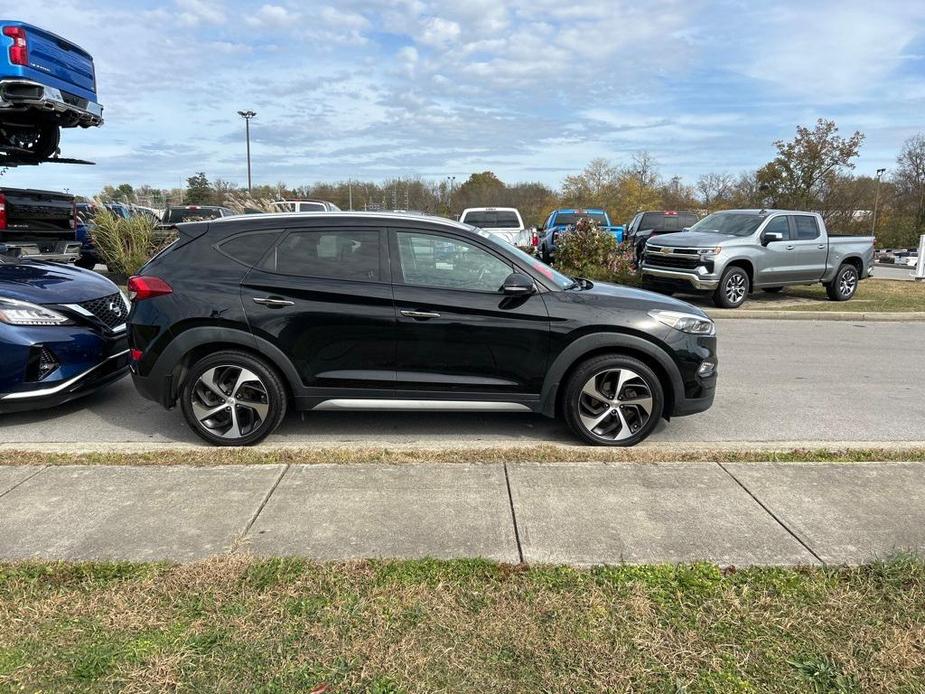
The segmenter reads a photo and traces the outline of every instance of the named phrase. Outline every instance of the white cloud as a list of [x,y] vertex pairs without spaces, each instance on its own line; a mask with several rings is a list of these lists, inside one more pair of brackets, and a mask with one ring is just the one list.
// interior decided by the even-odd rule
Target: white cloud
[[187,26],[196,26],[200,24],[221,24],[226,20],[224,9],[215,3],[205,0],[175,0],[176,4],[180,11],[178,18],[181,23]]
[[254,13],[245,18],[246,23],[251,26],[266,28],[290,28],[301,19],[298,13],[293,13],[285,7],[278,5],[264,4]]

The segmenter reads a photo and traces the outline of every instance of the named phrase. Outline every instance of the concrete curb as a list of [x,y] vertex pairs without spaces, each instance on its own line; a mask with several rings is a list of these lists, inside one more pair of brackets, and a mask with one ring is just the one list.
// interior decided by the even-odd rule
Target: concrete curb
[[818,320],[841,321],[870,322],[925,322],[925,311],[919,312],[852,312],[830,311],[803,311],[731,309],[706,309],[707,315],[714,319],[754,319],[777,320]]

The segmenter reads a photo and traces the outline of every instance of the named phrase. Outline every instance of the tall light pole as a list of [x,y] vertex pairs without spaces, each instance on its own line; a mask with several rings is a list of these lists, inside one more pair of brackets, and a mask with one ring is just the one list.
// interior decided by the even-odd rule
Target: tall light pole
[[247,162],[248,192],[250,193],[252,188],[251,167],[250,141],[249,128],[250,120],[256,116],[255,112],[251,110],[245,111],[238,111],[238,115],[245,119],[246,127],[246,142]]
[[872,226],[872,235],[876,236],[876,228],[879,199],[881,178],[886,171],[886,168],[880,168],[876,170],[876,176],[877,180],[875,202]]

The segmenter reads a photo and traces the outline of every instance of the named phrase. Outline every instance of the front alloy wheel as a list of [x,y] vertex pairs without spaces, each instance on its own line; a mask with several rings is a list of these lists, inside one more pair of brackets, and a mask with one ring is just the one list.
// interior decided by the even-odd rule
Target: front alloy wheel
[[745,302],[750,290],[750,282],[748,274],[740,267],[733,266],[725,271],[713,296],[714,303],[717,307],[731,309],[738,308]]
[[567,383],[563,412],[567,421],[576,434],[590,443],[617,446],[632,446],[646,438],[656,425],[662,413],[663,397],[660,382],[648,366],[632,358],[610,355],[593,359],[578,368]]

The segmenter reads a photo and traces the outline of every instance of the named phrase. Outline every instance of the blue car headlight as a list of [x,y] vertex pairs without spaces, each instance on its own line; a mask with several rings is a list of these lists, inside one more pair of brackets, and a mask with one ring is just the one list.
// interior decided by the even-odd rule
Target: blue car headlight
[[664,310],[652,310],[648,312],[651,317],[663,324],[680,331],[691,334],[709,336],[715,335],[715,323],[708,318],[694,314]]
[[0,297],[0,322],[18,326],[55,326],[72,324],[71,320],[66,316],[54,310],[35,304],[7,298]]

